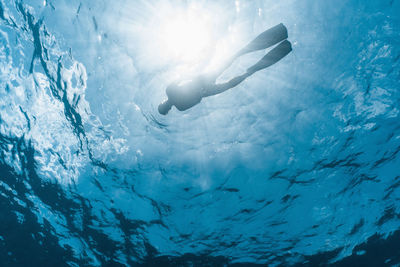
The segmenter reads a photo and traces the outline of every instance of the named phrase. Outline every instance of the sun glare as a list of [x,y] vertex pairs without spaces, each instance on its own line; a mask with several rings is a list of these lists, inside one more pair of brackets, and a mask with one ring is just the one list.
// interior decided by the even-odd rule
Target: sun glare
[[211,28],[210,21],[206,14],[200,14],[194,10],[189,10],[189,11],[181,13],[167,21],[161,28],[161,43],[164,44],[165,52],[173,61],[185,61],[183,62],[199,60],[202,54],[207,53],[206,49],[210,49],[211,43]]
[[132,50],[136,51],[139,55],[136,59],[138,64],[144,69],[150,70],[161,69],[166,72],[168,76],[192,76],[207,71],[222,63],[238,49],[240,33],[237,28],[242,24],[233,22],[231,13],[216,3],[210,2],[203,4],[195,2],[189,3],[184,2],[160,0],[148,5],[134,17],[127,36]]

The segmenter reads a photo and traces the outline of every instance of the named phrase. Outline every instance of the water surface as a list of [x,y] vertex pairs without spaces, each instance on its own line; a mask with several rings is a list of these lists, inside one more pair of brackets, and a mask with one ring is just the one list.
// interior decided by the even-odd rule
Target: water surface
[[[28,1],[0,0],[0,262],[8,266],[105,266],[131,266],[141,264],[159,266],[222,266],[230,264],[313,265],[337,264],[341,266],[399,264],[400,196],[400,106],[400,2],[396,0],[366,1],[268,1],[125,1]],[[277,64],[252,76],[236,88],[217,96],[204,99],[199,105],[185,112],[173,110],[166,116],[159,115],[156,108],[165,96],[165,87],[173,80],[206,71],[210,64],[239,49],[258,34],[282,21],[287,26],[294,51]],[[198,50],[179,50],[163,44],[162,27],[177,16],[174,11],[192,16],[192,21],[206,21],[209,32],[193,44],[203,44]],[[241,72],[265,54],[261,51],[238,60],[222,79]]]

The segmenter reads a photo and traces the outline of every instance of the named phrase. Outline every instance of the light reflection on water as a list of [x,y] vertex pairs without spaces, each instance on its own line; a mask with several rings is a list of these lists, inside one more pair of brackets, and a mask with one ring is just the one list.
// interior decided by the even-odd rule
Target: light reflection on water
[[[340,260],[352,254],[370,257],[369,247],[355,247],[376,234],[383,239],[399,228],[398,177],[399,126],[398,122],[399,80],[398,1],[340,1],[335,3],[308,1],[156,1],[90,1],[59,1],[0,2],[0,72],[1,218],[9,218],[0,226],[1,262],[8,265],[34,263],[39,265],[47,259],[49,264],[92,265],[116,264],[129,265],[139,262],[163,262],[161,256],[176,256],[169,263],[210,261],[214,265],[230,262],[246,262],[280,264],[312,262],[321,254],[328,260]],[[164,118],[157,113],[157,105],[165,96],[165,88],[172,80],[208,70],[236,51],[262,31],[281,22],[287,26],[294,50],[288,57],[270,68],[254,75],[238,87],[223,94],[205,99],[197,106],[183,113],[173,110]],[[188,14],[200,29],[210,28],[210,43],[200,43],[189,37],[187,45],[203,44],[195,58],[186,50],[172,52],[156,36],[181,19],[172,13]],[[263,55],[261,51],[238,60],[225,75],[239,73]],[[395,261],[395,252],[378,259]],[[204,15],[209,21],[203,25],[195,17]],[[25,243],[38,256],[32,261]],[[387,252],[396,245],[389,236]]]

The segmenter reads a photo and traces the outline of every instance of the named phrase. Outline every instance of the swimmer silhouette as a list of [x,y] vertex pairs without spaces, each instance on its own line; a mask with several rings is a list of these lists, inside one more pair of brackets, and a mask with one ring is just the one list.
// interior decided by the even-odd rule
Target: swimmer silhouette
[[[218,94],[236,86],[253,74],[258,71],[266,68],[276,63],[292,51],[291,43],[287,40],[288,36],[286,27],[281,23],[265,31],[259,35],[245,47],[235,54],[228,62],[228,64],[215,73],[208,75],[201,75],[184,84],[179,84],[175,82],[171,84],[166,88],[166,92],[168,99],[164,100],[158,107],[159,114],[166,115],[173,105],[180,111],[186,110],[201,102],[202,98]],[[245,73],[234,78],[225,83],[216,84],[216,80],[231,64],[235,60],[242,55],[267,48],[279,43],[280,44],[276,46],[254,65],[247,69]]]

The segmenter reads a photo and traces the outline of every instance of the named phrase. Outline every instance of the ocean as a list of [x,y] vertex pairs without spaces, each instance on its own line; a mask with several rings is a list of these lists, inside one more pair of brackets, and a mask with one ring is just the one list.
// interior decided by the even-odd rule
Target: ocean
[[[0,266],[400,266],[400,0],[301,1],[241,0],[91,0],[0,0]],[[277,63],[252,75],[235,87],[220,94],[202,99],[200,103],[184,112],[172,107],[167,115],[161,115],[156,107],[166,98],[166,88],[172,83],[186,81],[219,68],[235,53],[259,34],[281,22],[286,26],[293,51]],[[242,73],[267,53],[269,49],[252,52],[236,59],[216,81],[220,84]]]

